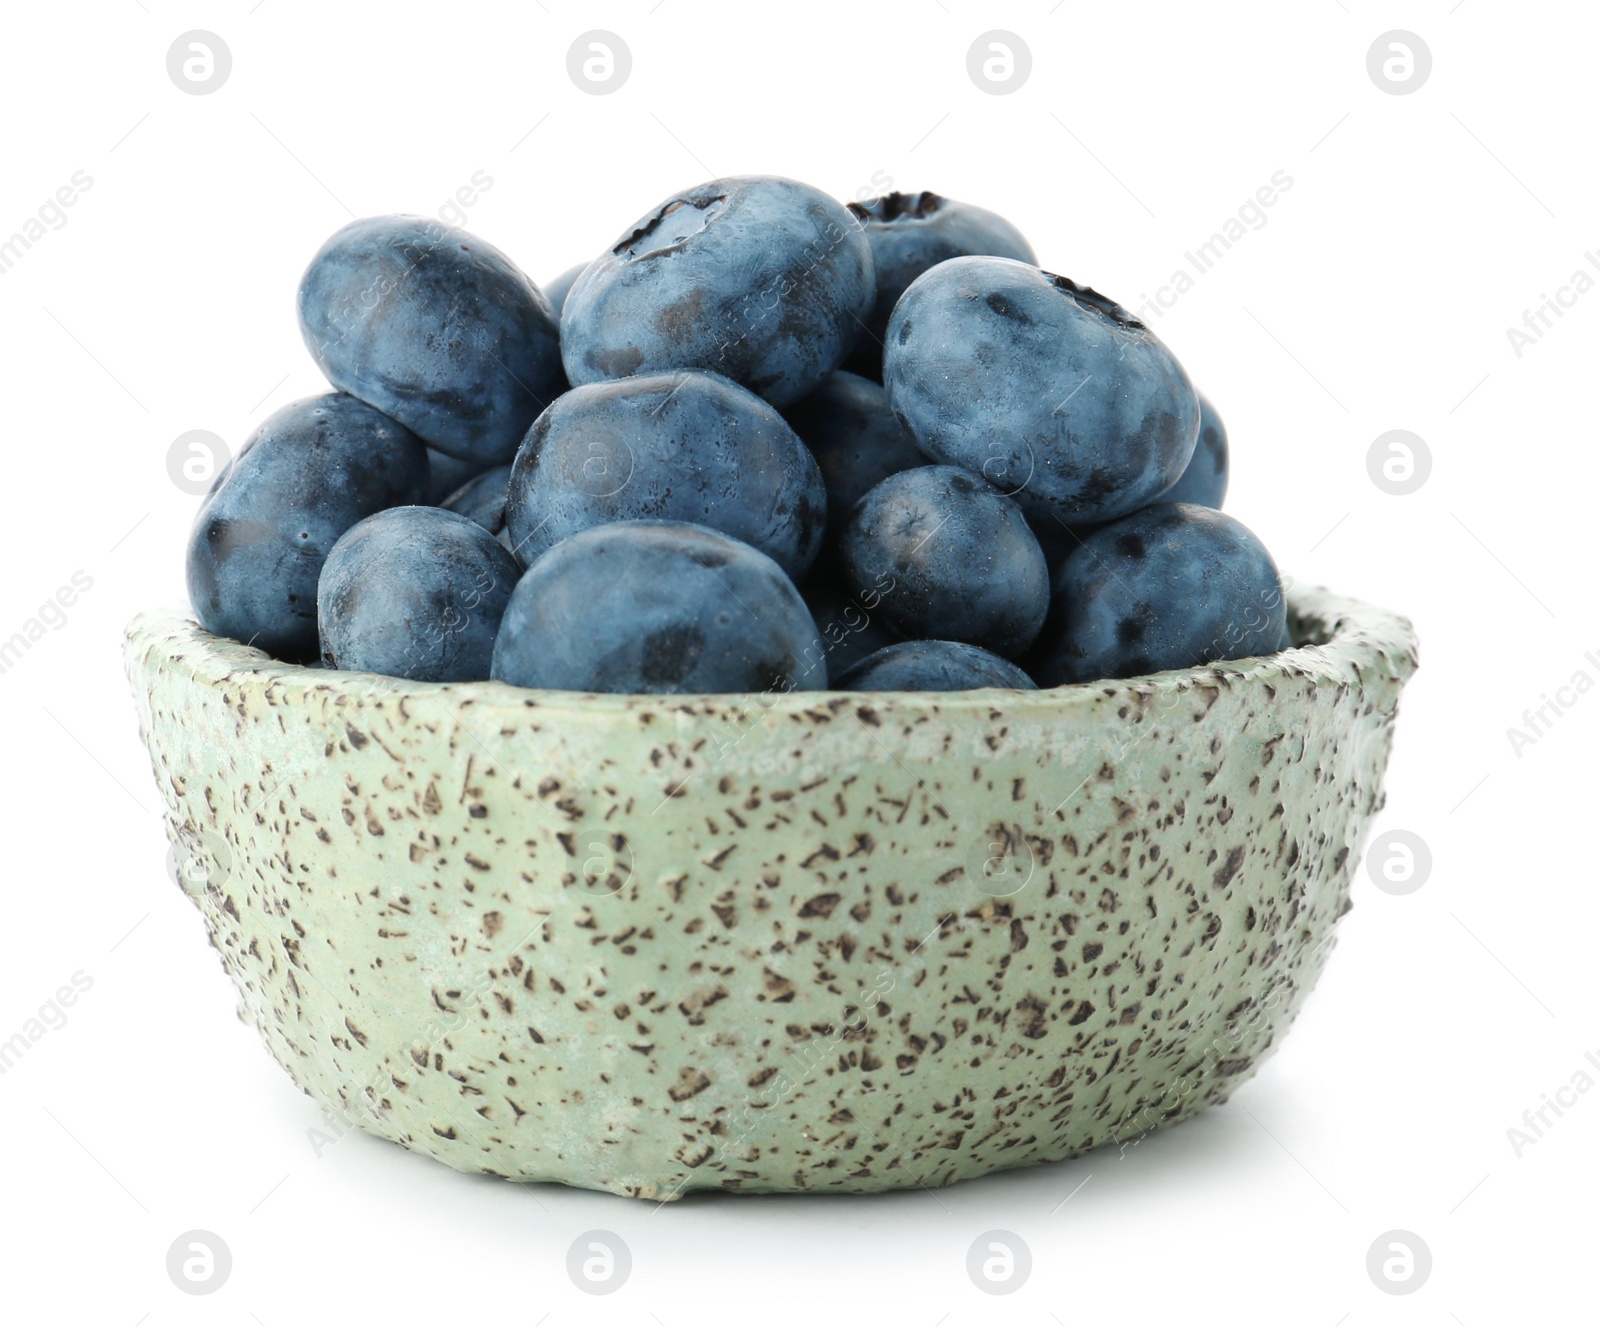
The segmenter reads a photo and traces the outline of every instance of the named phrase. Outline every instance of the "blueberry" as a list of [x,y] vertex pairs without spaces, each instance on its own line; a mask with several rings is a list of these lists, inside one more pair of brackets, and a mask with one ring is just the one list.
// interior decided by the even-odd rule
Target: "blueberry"
[[525,565],[562,539],[604,522],[633,519],[688,521],[718,529],[761,550],[798,581],[814,561],[826,526],[826,495],[817,462],[781,416],[761,398],[712,373],[682,372],[591,383],[566,393],[537,418],[518,454],[509,485],[506,515],[511,546]]
[[[1068,555],[1079,547],[1089,535],[1110,522],[1087,523],[1070,526],[1063,525],[1057,518],[1047,514],[1029,514],[1029,523],[1044,552],[1053,583],[1055,574]],[[1168,500],[1163,496],[1157,500],[1163,502]]]
[[852,509],[838,551],[848,586],[859,594],[878,594],[886,621],[902,636],[954,640],[979,645],[1005,657],[1015,657],[1034,639],[1044,621],[1051,593],[1044,556],[1019,507],[1011,500],[970,473],[953,466],[926,466],[894,474],[869,491]]
[[427,452],[429,467],[429,479],[425,497],[428,505],[441,505],[451,494],[484,471],[485,467],[481,462],[459,458],[428,448]]
[[826,490],[830,529],[842,525],[851,508],[866,492],[891,474],[928,463],[913,439],[891,413],[883,387],[855,374],[841,371],[831,374],[818,389],[788,409],[785,417],[818,460]]
[[1029,514],[1028,519],[1030,527],[1039,543],[1052,577],[1068,554],[1076,548],[1086,534],[1096,527],[1070,528],[1048,514]]
[[559,320],[568,293],[588,264],[580,263],[569,268],[541,288]]
[[298,307],[303,339],[330,382],[399,420],[437,450],[487,466],[509,460],[534,417],[563,387],[558,321],[544,295],[495,247],[430,218],[391,216],[354,221],[335,233],[314,256],[300,283]]
[[1050,619],[1028,663],[1040,685],[1129,677],[1277,651],[1285,632],[1286,604],[1279,574],[1269,553],[1242,523],[1214,509],[1185,504],[1158,504],[1096,530],[1066,560],[1056,575]]
[[822,646],[804,600],[776,563],[755,549],[710,528],[676,521],[627,521],[591,528],[559,543],[530,566],[512,594],[494,650],[492,677],[515,685],[595,692],[669,694],[783,691],[821,688],[826,680]]
[[915,280],[896,305],[888,329],[884,375],[891,406],[930,457],[972,470],[1015,497],[1027,511],[1074,526],[1105,521],[1136,511],[1178,480],[1192,455],[1199,426],[1198,398],[1185,372],[1165,345],[1133,315],[1092,290],[1020,262],[994,257],[961,257],[939,264]]
[[958,256],[989,255],[1033,263],[1037,260],[1029,243],[1009,221],[987,210],[924,191],[916,194],[890,193],[865,204],[848,203],[849,210],[862,222],[871,246],[875,271],[875,297],[873,310],[846,366],[869,377],[881,377],[884,339],[892,308],[913,280],[936,264]]
[[1033,680],[1018,666],[982,648],[961,642],[928,639],[899,642],[878,650],[836,679],[835,689],[851,691],[957,691],[991,687],[1018,689],[1037,689]]
[[812,187],[772,175],[720,178],[673,196],[642,218],[584,270],[566,298],[562,318],[562,351],[568,376],[573,385],[675,369],[705,369],[719,372],[782,408],[808,393],[839,365],[870,309],[874,291],[871,247],[859,223],[844,207]]
[[818,567],[799,587],[819,631],[830,683],[836,682],[845,671],[898,638],[888,627],[879,608],[880,594],[854,594],[829,567]]
[[496,537],[505,531],[507,494],[512,465],[506,464],[486,471],[467,482],[437,505],[466,517]]
[[1203,393],[1198,396],[1200,411],[1200,426],[1197,444],[1189,464],[1176,484],[1157,497],[1156,501],[1163,503],[1179,502],[1220,509],[1227,490],[1229,473],[1229,457],[1226,431],[1216,409]]
[[502,614],[522,571],[517,561],[485,528],[453,512],[426,506],[403,506],[382,511],[357,523],[338,540],[324,564],[317,591],[318,624],[323,662],[340,670],[378,673],[420,681],[464,681],[488,679],[491,657]]
[[360,519],[393,505],[422,501],[428,481],[428,461],[423,443],[404,427],[348,394],[332,393],[293,402],[272,414],[253,433],[204,498],[189,538],[186,572],[190,601],[205,630],[255,645],[278,657],[292,659],[313,655],[317,649],[316,588],[323,561],[340,536]]

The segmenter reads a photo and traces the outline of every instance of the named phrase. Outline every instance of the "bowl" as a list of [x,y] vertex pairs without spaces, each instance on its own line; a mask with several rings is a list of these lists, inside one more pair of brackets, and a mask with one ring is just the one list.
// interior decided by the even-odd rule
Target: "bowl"
[[1269,657],[1058,690],[646,697],[521,690],[500,683],[428,684],[288,665],[201,629],[186,611],[142,614],[126,630],[126,662],[179,870],[239,997],[239,1013],[306,1094],[348,1123],[464,1170],[666,1201],[693,1190],[866,1192],[941,1184],[1135,1140],[1229,1097],[1278,1043],[1323,968],[1380,791],[1401,687],[1416,667],[1415,638],[1406,620],[1315,588],[1290,596],[1295,649]]

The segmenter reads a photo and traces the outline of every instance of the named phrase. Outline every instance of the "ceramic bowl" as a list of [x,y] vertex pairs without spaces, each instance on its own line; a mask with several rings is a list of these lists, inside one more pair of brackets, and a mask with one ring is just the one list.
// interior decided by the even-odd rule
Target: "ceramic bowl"
[[662,1200],[693,1190],[864,1192],[942,1184],[1137,1138],[1229,1097],[1280,1040],[1321,970],[1380,791],[1400,690],[1417,663],[1407,621],[1317,589],[1291,598],[1295,650],[1122,682],[1037,691],[634,698],[531,691],[496,683],[425,684],[289,666],[203,630],[185,613],[143,614],[128,627],[125,658],[184,883],[239,994],[239,1011],[302,1090],[351,1124],[462,1169]]

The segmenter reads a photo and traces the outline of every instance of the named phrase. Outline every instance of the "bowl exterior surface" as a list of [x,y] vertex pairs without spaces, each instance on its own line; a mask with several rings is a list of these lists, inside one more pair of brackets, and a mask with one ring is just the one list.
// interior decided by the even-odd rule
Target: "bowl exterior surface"
[[1325,962],[1380,790],[1400,688],[1415,666],[1415,639],[1403,619],[1313,589],[1291,598],[1298,639],[1322,640],[1271,658],[1055,691],[657,698],[524,691],[496,683],[426,684],[289,666],[205,632],[183,613],[145,614],[129,626],[125,660],[184,883],[239,994],[239,1011],[302,1090],[353,1124],[461,1169],[666,1200],[694,1189],[861,1192],[941,1184],[1139,1138],[1225,1098],[1259,1066],[1293,1018]]

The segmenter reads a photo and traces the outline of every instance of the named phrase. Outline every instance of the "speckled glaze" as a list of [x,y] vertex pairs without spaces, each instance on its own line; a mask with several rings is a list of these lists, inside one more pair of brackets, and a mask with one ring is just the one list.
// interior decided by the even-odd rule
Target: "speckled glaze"
[[185,614],[143,614],[128,627],[126,664],[186,884],[240,996],[239,1013],[308,1095],[362,1128],[467,1171],[566,1183],[659,1201],[696,1189],[863,1192],[940,1184],[1135,1140],[1229,1096],[1273,1048],[1322,969],[1380,789],[1400,689],[1417,664],[1408,622],[1317,589],[1292,596],[1299,648],[1272,658],[1054,691],[649,698],[524,691],[496,683],[425,684],[291,667],[203,631]]

